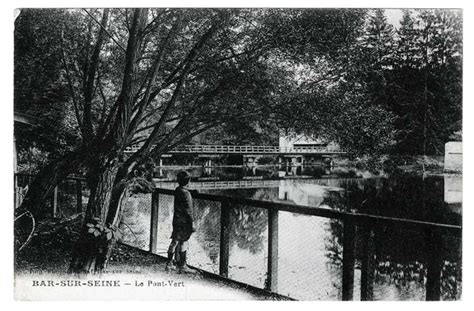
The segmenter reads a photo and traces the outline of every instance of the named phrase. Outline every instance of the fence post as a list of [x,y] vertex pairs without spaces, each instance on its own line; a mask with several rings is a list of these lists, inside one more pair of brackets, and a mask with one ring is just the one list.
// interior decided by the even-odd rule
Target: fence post
[[229,204],[226,200],[221,203],[221,212],[220,235],[220,245],[219,268],[219,273],[221,276],[228,277],[229,256],[230,250],[230,245],[229,241],[230,235],[230,209]]
[[20,197],[18,185],[18,175],[15,171],[14,176],[14,204],[15,204],[14,208],[16,209],[20,205],[20,201],[19,197]]
[[361,274],[361,301],[369,301],[373,300],[373,287],[375,268],[375,261],[374,256],[375,251],[374,240],[375,234],[374,229],[365,225],[362,230],[363,230],[362,239],[362,251]]
[[273,209],[269,208],[268,211],[268,258],[267,269],[268,267],[267,276],[267,289],[271,291],[277,291],[278,281],[278,218],[279,214],[278,210]]
[[152,254],[157,252],[158,227],[158,223],[159,201],[159,194],[155,189],[152,193],[151,206],[151,213],[150,234],[149,250]]
[[436,301],[440,300],[440,289],[441,281],[440,283],[442,263],[441,258],[441,235],[436,229],[432,229],[427,232],[426,244],[427,266],[426,296],[426,301]]
[[55,218],[59,217],[58,197],[58,185],[55,186],[53,193],[53,203],[52,201],[53,209],[53,217]]
[[76,211],[78,213],[82,213],[82,185],[81,180],[76,180],[76,204],[77,202]]
[[342,284],[342,301],[353,300],[354,275],[355,257],[355,236],[356,234],[355,225],[352,219],[347,216],[344,220],[343,226],[344,230],[343,235],[343,251]]

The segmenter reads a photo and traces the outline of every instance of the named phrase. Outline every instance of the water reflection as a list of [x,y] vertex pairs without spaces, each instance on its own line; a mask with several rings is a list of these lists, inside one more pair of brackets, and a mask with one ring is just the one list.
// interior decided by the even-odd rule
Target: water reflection
[[[460,205],[459,197],[447,196],[445,188],[455,189],[459,182],[441,177],[424,178],[404,176],[399,178],[347,179],[310,179],[267,181],[266,187],[246,189],[205,189],[194,184],[199,191],[271,201],[276,201],[332,209],[455,224],[461,224],[461,209],[452,207],[454,203]],[[341,300],[341,278],[343,226],[339,221],[284,212],[279,212],[279,235],[278,292],[298,299],[315,300]],[[374,239],[375,271],[374,300],[425,300],[426,262],[430,250],[426,247],[427,237],[424,232],[388,227],[376,227]],[[266,210],[243,206],[233,206],[231,218],[229,274],[231,278],[264,288],[266,274],[268,227]],[[196,200],[198,230],[191,240],[191,264],[218,274],[220,227],[220,203]],[[443,300],[459,299],[461,291],[461,238],[443,235],[438,248],[442,261],[441,295]],[[171,231],[172,197],[161,195],[160,208],[159,252],[165,253]],[[357,232],[354,299],[360,299],[360,274],[364,227],[359,227]],[[149,223],[146,209],[140,212],[141,217],[128,213],[138,222],[143,221],[146,227]],[[258,176],[260,171],[252,170],[246,173]]]
[[176,180],[176,175],[180,170],[185,169],[191,173],[193,181],[214,180],[228,180],[251,179],[272,179],[286,177],[319,178],[323,176],[332,174],[334,170],[333,167],[316,165],[296,165],[292,166],[280,165],[244,166],[239,165],[233,166],[217,166],[213,167],[209,166],[168,167],[159,167],[155,169],[155,179],[163,181],[171,181]]

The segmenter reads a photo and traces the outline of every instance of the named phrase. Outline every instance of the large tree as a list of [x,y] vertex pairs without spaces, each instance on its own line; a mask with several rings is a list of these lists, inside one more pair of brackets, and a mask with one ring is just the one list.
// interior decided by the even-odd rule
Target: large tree
[[[155,157],[211,127],[238,119],[243,120],[252,116],[269,114],[271,107],[272,76],[278,69],[266,70],[269,66],[265,52],[272,47],[258,23],[263,11],[206,9],[200,10],[174,9],[105,9],[101,10],[66,10],[59,12],[22,12],[17,20],[17,30],[21,30],[20,23],[35,24],[44,14],[48,21],[43,28],[49,30],[47,38],[52,38],[52,54],[56,60],[48,78],[62,83],[67,92],[69,109],[74,115],[79,139],[42,169],[31,184],[21,207],[41,216],[40,205],[58,183],[70,174],[84,170],[90,192],[83,228],[70,267],[72,272],[99,271],[105,267],[116,233],[121,214],[121,204],[135,187],[150,188],[146,182],[137,180],[133,172],[151,157]],[[24,73],[16,71],[17,90],[22,90]],[[139,145],[141,149],[129,156],[125,156],[125,149],[132,145]],[[30,104],[27,98],[18,97],[17,107]],[[58,70],[58,62],[63,67]]]
[[[74,20],[57,20],[56,28],[50,27],[49,37],[56,39],[54,57],[61,61],[63,84],[67,87],[69,100],[79,132],[80,139],[77,144],[49,163],[35,178],[21,206],[40,216],[38,206],[57,183],[70,174],[82,170],[86,172],[87,183],[91,191],[84,224],[71,267],[74,272],[101,270],[105,265],[120,217],[121,202],[126,199],[132,185],[145,185],[134,181],[133,172],[150,157],[155,157],[209,128],[235,118],[243,119],[267,109],[269,85],[264,62],[258,60],[266,47],[259,43],[259,33],[250,29],[253,25],[243,20],[249,12],[241,10],[231,10],[106,9],[100,10],[64,11],[60,14],[77,18],[78,28],[83,28],[84,34],[77,38],[65,26]],[[27,11],[19,16],[17,24],[29,18],[31,23],[39,20],[38,16]],[[134,144],[141,146],[139,151],[129,156],[124,155],[125,149]],[[88,228],[97,224],[101,230],[93,232]],[[51,19],[52,12],[42,12]],[[19,76],[18,85],[23,85]]]
[[462,109],[462,22],[460,12],[455,10],[419,10],[413,11],[405,10],[396,38],[397,48],[392,60],[393,68],[391,76],[390,99],[390,109],[398,116],[396,124],[398,133],[396,150],[401,153],[422,154],[442,154],[444,150],[444,145],[452,134],[461,129]]

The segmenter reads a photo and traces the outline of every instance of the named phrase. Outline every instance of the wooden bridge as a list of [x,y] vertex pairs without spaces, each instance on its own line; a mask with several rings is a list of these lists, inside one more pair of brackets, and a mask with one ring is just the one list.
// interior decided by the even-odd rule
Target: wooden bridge
[[[233,145],[186,145],[177,147],[166,153],[169,154],[196,154],[207,155],[230,154],[270,155],[333,155],[346,154],[345,150],[338,148],[326,146],[300,146],[290,147],[268,146],[259,146],[245,145],[241,146]],[[140,145],[136,145],[126,148],[125,153],[134,153],[140,149]]]

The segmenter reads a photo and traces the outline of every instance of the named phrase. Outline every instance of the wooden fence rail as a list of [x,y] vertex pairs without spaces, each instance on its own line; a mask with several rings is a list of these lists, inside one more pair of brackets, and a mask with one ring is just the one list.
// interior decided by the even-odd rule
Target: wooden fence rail
[[[447,234],[460,237],[462,233],[462,226],[446,224],[357,213],[352,213],[313,207],[241,198],[230,197],[219,195],[200,193],[191,191],[193,198],[221,203],[220,238],[220,249],[219,272],[221,276],[228,277],[229,255],[229,243],[230,209],[237,205],[251,206],[268,210],[268,255],[266,289],[272,291],[276,291],[278,282],[278,212],[290,212],[304,215],[321,217],[341,220],[344,226],[343,237],[342,295],[342,300],[352,300],[354,288],[354,272],[356,256],[356,231],[358,227],[363,238],[361,267],[361,300],[373,300],[373,287],[375,267],[374,260],[374,227],[379,226],[389,226],[411,230],[415,229],[430,233],[427,240],[428,255],[426,291],[426,300],[440,300],[441,261],[439,257],[438,247],[441,234]],[[153,203],[151,218],[152,227],[150,238],[150,252],[156,252],[158,225],[158,210],[154,210],[158,203]],[[153,202],[158,202],[159,194],[174,196],[174,190],[160,188],[156,188],[153,194]]]

